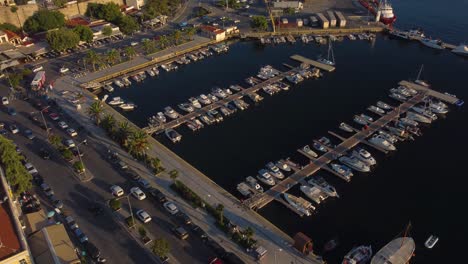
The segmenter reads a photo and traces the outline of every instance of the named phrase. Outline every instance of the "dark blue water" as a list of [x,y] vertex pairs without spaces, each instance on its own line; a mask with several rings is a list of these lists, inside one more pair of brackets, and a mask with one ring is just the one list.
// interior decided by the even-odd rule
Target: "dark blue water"
[[[423,76],[437,89],[451,92],[467,100],[468,61],[447,51],[438,52],[422,46],[415,42],[406,42],[379,36],[375,43],[359,41],[345,41],[334,44],[337,71],[319,80],[309,80],[273,97],[266,96],[264,101],[248,110],[236,114],[222,123],[194,133],[184,128],[177,129],[183,134],[183,142],[174,146],[164,138],[158,138],[185,159],[232,193],[236,194],[235,186],[247,176],[253,175],[268,162],[288,157],[301,162],[305,161],[295,150],[332,130],[342,121],[350,122],[353,114],[363,112],[367,106],[381,99],[391,102],[386,96],[388,89],[394,87],[401,80],[415,77],[421,64],[425,65]],[[336,236],[340,238],[340,247],[324,257],[331,263],[337,263],[354,245],[371,244],[375,251],[402,232],[408,222],[412,223],[411,235],[416,240],[417,248],[412,263],[464,263],[463,242],[468,233],[465,200],[467,181],[464,165],[468,163],[468,144],[464,136],[468,135],[468,114],[465,108],[453,108],[447,117],[424,129],[424,135],[413,142],[399,143],[397,153],[387,156],[372,150],[378,161],[378,166],[368,175],[356,175],[351,183],[346,183],[332,175],[320,172],[326,179],[337,187],[342,198],[328,201],[318,207],[317,213],[307,218],[300,218],[278,203],[272,203],[259,212],[290,235],[300,231],[309,235],[315,243],[315,248],[318,252],[327,240]],[[325,51],[326,47],[300,44],[262,47],[252,42],[236,42],[228,54],[217,56],[183,67],[176,73],[164,73],[156,79],[127,89],[119,89],[115,94],[139,104],[137,110],[126,115],[138,124],[144,125],[146,118],[168,105],[175,106],[189,97],[209,92],[212,87],[241,83],[243,79],[254,74],[262,65],[270,64],[281,70],[283,61],[292,65],[289,55],[299,54],[312,58]],[[467,1],[460,0],[447,3],[431,0],[427,1],[394,1],[393,5],[398,18],[398,26],[406,28],[420,26],[432,35],[454,43],[462,42],[468,35],[468,25],[466,19]],[[423,243],[430,234],[437,234],[441,239],[433,250],[424,249]],[[301,194],[297,189],[292,189],[292,194]]]

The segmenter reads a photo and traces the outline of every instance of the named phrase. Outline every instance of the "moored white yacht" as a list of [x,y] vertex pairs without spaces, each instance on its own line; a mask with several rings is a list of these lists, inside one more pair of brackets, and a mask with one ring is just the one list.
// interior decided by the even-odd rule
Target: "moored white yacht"
[[367,123],[371,123],[374,122],[374,119],[371,117],[367,115],[363,114],[361,114],[360,117],[361,117],[367,121]]
[[324,178],[320,176],[312,176],[310,180],[308,182],[309,184],[318,188],[328,196],[333,197],[339,197],[339,196],[335,188],[327,182],[326,182]]
[[300,189],[306,196],[317,204],[319,204],[328,197],[318,188],[314,186],[312,187],[307,185],[303,185],[299,187],[301,188]]
[[361,161],[365,163],[370,166],[375,165],[376,165],[376,161],[374,157],[366,150],[362,148],[358,148],[360,149],[353,150],[352,155]]
[[311,150],[309,145],[307,145],[303,147],[302,150],[307,154],[314,158],[317,158],[318,156],[318,154],[312,150]]
[[331,163],[330,165],[333,170],[340,175],[345,178],[348,182],[350,181],[352,176],[353,176],[353,173],[350,168],[344,165],[337,164],[335,163]]
[[165,135],[174,143],[181,141],[182,137],[180,134],[173,129],[166,129],[165,131]]
[[426,46],[429,47],[440,50],[444,49],[445,47],[444,43],[440,40],[436,40],[425,38],[424,38],[420,40],[421,43]]
[[341,124],[340,122],[339,128],[344,131],[349,132],[353,132],[353,128],[349,125],[343,122]]
[[248,176],[246,179],[246,183],[251,187],[257,191],[261,193],[264,191],[263,187],[259,184],[258,183],[256,179],[251,176]]
[[192,97],[188,99],[188,100],[192,106],[198,109],[202,108],[202,107],[200,103],[196,98]]
[[269,162],[266,166],[269,171],[269,173],[278,179],[284,179],[284,175],[279,169],[277,166],[275,166],[273,162]]
[[411,112],[407,112],[407,118],[413,120],[417,122],[428,124],[432,123],[432,119],[425,116],[424,115],[413,112],[409,111]]
[[263,169],[259,171],[257,177],[261,182],[267,185],[272,186],[276,184],[275,180],[274,179],[268,171],[264,169]]
[[468,56],[468,46],[465,44],[460,44],[460,45],[453,49],[452,52],[458,55],[464,56]]
[[393,151],[396,150],[395,146],[384,138],[382,135],[374,135],[368,140],[369,142],[370,143],[382,148],[385,150],[389,151]]
[[186,103],[182,103],[178,105],[179,109],[180,109],[188,113],[193,112],[194,110],[194,109],[190,104]]
[[[342,264],[364,264],[368,262],[371,258],[373,254],[371,246],[360,246],[354,248],[350,251],[345,256],[342,262]],[[389,264],[393,262],[388,262]]]
[[156,119],[163,123],[165,123],[167,121],[166,117],[163,112],[158,112],[156,116]]
[[353,169],[362,172],[368,172],[370,171],[370,167],[365,163],[355,157],[353,157],[343,156],[339,158],[339,161]]
[[226,98],[227,96],[227,95],[221,88],[217,87],[216,87],[212,89],[212,94],[219,98]]
[[372,112],[383,115],[384,113],[385,115],[385,111],[382,108],[372,105],[367,108],[367,109]]
[[392,93],[388,96],[396,100],[401,102],[405,102],[407,99],[408,98],[402,95],[403,94],[396,93]]
[[120,106],[117,106],[123,110],[135,110],[133,109],[137,106],[135,104],[131,103],[126,103],[122,104],[118,105]]
[[385,110],[390,110],[394,107],[392,107],[386,103],[381,101],[378,101],[377,104],[377,106]]
[[305,215],[309,216],[311,215],[311,211],[309,210],[315,210],[315,207],[312,206],[312,204],[301,197],[297,197],[290,194],[284,193],[283,192],[283,196],[286,201],[293,207],[300,212],[305,214]]
[[353,119],[353,121],[357,123],[358,124],[362,125],[366,125],[368,124],[367,120],[360,116],[356,115],[355,115]]
[[199,102],[205,105],[208,105],[212,103],[210,99],[204,94],[202,94],[199,96],[198,97]]
[[178,118],[180,114],[175,111],[172,107],[168,106],[164,108],[164,112],[166,116],[172,119],[176,119]]
[[430,118],[434,121],[438,119],[437,115],[433,113],[432,112],[430,109],[416,106],[412,107],[412,110],[417,113],[421,114],[426,117]]
[[289,172],[291,171],[291,168],[287,162],[283,160],[278,160],[280,161],[277,161],[275,165],[279,168],[284,171]]
[[111,105],[115,106],[116,105],[124,104],[124,101],[119,97],[113,97],[112,100],[108,101],[108,104]]
[[412,119],[408,118],[400,118],[400,121],[402,125],[407,126],[411,126],[415,127],[419,125],[420,124]]

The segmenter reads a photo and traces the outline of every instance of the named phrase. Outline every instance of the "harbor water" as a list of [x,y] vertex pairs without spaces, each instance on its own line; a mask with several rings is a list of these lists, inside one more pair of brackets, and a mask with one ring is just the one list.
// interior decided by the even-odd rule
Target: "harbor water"
[[[390,88],[395,87],[400,80],[415,78],[421,64],[425,64],[422,79],[427,79],[435,89],[452,93],[468,100],[468,60],[446,51],[436,51],[414,42],[408,42],[379,35],[374,42],[345,40],[333,44],[337,67],[334,73],[325,73],[320,80],[308,80],[274,96],[263,94],[264,100],[244,111],[239,111],[221,123],[207,127],[195,133],[182,126],[175,129],[184,136],[179,144],[173,144],[161,135],[158,139],[221,186],[237,196],[236,185],[248,176],[254,176],[266,163],[288,157],[303,164],[307,160],[295,150],[325,135],[338,143],[327,131],[336,129],[341,121],[351,124],[353,115],[363,113],[368,106],[379,100],[397,104],[386,96]],[[468,162],[468,141],[464,138],[468,133],[468,114],[465,106],[461,108],[451,107],[451,112],[428,127],[423,128],[423,135],[414,141],[397,144],[398,151],[388,156],[366,147],[376,157],[378,164],[369,174],[356,174],[350,184],[323,171],[318,172],[337,188],[341,198],[325,200],[312,216],[301,218],[277,202],[273,202],[258,212],[291,236],[301,231],[313,239],[315,251],[321,253],[324,243],[334,237],[339,238],[339,247],[323,256],[330,263],[339,263],[344,255],[355,245],[372,245],[375,252],[391,240],[402,233],[408,223],[413,224],[409,234],[416,240],[416,251],[412,263],[459,263],[463,258],[463,242],[468,232],[464,195],[468,181],[464,167]],[[256,74],[260,67],[268,64],[280,70],[285,70],[281,63],[296,64],[288,58],[295,53],[314,59],[320,54],[326,55],[327,47],[300,43],[262,46],[257,43],[240,41],[232,44],[229,52],[181,67],[177,72],[162,73],[159,77],[126,88],[118,89],[110,96],[118,96],[139,106],[133,111],[124,114],[140,126],[146,125],[147,118],[169,105],[176,109],[178,104],[186,101],[190,97],[209,92],[215,86],[226,87],[236,83],[246,87],[245,78]],[[464,41],[468,34],[468,24],[463,10],[468,10],[466,0],[451,1],[450,8],[440,6],[440,1],[399,1],[392,1],[399,25],[405,28],[419,26],[436,36],[454,44]],[[424,248],[424,242],[431,233],[439,236],[441,241],[431,250]],[[290,193],[303,196],[297,185]]]

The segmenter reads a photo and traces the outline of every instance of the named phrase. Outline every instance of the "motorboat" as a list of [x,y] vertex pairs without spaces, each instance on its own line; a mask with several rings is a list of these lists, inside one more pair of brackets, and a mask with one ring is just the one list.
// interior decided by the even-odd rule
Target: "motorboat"
[[172,119],[176,119],[181,115],[175,111],[172,107],[168,106],[164,108],[164,112],[166,116]]
[[404,96],[398,93],[392,93],[388,96],[391,97],[391,98],[396,100],[402,102],[408,101],[406,100],[408,99]]
[[349,132],[353,132],[353,128],[349,125],[343,122],[341,124],[340,122],[339,128],[344,131]]
[[368,172],[370,171],[370,167],[365,163],[361,161],[355,157],[354,156],[350,157],[346,156],[343,156],[339,158],[339,161],[353,169],[357,171],[364,172]]
[[120,80],[116,80],[115,79],[114,84],[121,88],[123,88],[125,86],[124,83],[123,84]]
[[[371,246],[360,246],[354,248],[345,255],[342,264],[364,264],[368,262],[371,258],[373,253],[372,254],[372,250]],[[392,262],[387,262],[390,263],[394,263]]]
[[124,101],[119,97],[113,97],[112,100],[109,101],[108,104],[111,105],[115,106],[116,105],[124,104]]
[[392,107],[386,103],[381,101],[378,101],[377,104],[377,106],[385,110],[390,110],[394,107]]
[[291,170],[291,168],[286,161],[282,160],[278,160],[280,161],[277,161],[275,165],[282,170],[286,172],[290,172]]
[[242,182],[238,184],[236,188],[242,195],[246,197],[250,197],[254,194],[251,189],[246,183]]
[[199,129],[203,128],[204,127],[203,123],[199,120],[195,118],[192,120],[195,124],[196,124]]
[[286,201],[294,208],[298,211],[308,216],[312,215],[310,210],[315,210],[315,207],[312,206],[312,204],[301,197],[297,197],[290,194],[284,193],[283,192],[283,196]]
[[207,125],[211,125],[213,123],[210,118],[209,119],[207,115],[200,115],[200,120]]
[[114,87],[110,84],[108,84],[104,86],[104,88],[107,92],[112,93],[114,91]]
[[374,122],[374,119],[371,117],[367,115],[363,114],[361,114],[360,117],[366,120],[367,123],[371,123]]
[[302,150],[308,155],[314,158],[317,158],[318,156],[318,154],[312,150],[311,150],[309,145],[307,145],[303,147]]
[[174,143],[180,142],[182,138],[182,136],[177,132],[174,129],[170,128],[165,130],[165,135]]
[[438,119],[437,115],[433,113],[432,112],[430,109],[421,107],[414,106],[411,110],[417,113],[429,118],[434,121]]
[[259,102],[264,99],[264,98],[254,92],[252,92],[246,95],[254,102]]
[[264,191],[263,187],[258,183],[256,179],[251,176],[248,176],[246,179],[246,183],[252,188],[257,191],[261,193]]
[[384,138],[385,139],[391,143],[394,144],[398,142],[398,139],[394,136],[384,131],[380,130],[378,131],[379,135],[383,136]]
[[419,125],[420,124],[412,119],[408,118],[400,118],[400,121],[402,125],[407,126],[411,126],[415,127]]
[[210,93],[206,95],[208,96],[207,97],[211,100],[212,104],[214,102],[216,102],[220,100],[215,96]]
[[415,245],[414,240],[410,237],[399,237],[391,241],[378,251],[372,259],[370,264],[390,264],[388,263],[397,264],[407,264],[413,256],[414,251],[415,249]]
[[360,148],[356,150],[353,150],[352,155],[353,156],[370,166],[375,165],[376,165],[376,161],[374,157],[366,150],[362,148]]
[[324,153],[328,151],[328,149],[323,144],[316,142],[314,142],[313,145],[313,147],[317,150],[321,152],[325,152]]
[[368,125],[368,124],[367,120],[360,116],[356,115],[355,115],[353,119],[353,121],[357,123],[357,124],[364,125]]
[[333,170],[334,171],[343,177],[349,182],[350,181],[352,176],[353,176],[353,173],[350,168],[345,165],[338,164],[334,163],[330,163],[332,164],[330,165]]
[[233,112],[226,107],[222,106],[219,108],[219,109],[221,113],[225,116],[228,116],[232,114]]
[[239,85],[230,85],[229,88],[234,91],[239,92],[243,90],[243,88]]
[[309,184],[318,188],[328,196],[333,197],[339,197],[339,196],[335,188],[327,182],[326,182],[324,178],[320,176],[312,176],[310,180],[308,182]]
[[229,88],[226,88],[222,90],[224,91],[226,95],[232,95],[233,93]]
[[151,69],[147,69],[146,71],[148,75],[152,77],[156,76],[155,72]]
[[276,183],[274,179],[270,173],[265,169],[261,169],[258,173],[257,178],[259,180],[265,184],[271,186],[275,185]]
[[188,99],[188,100],[192,106],[198,109],[202,108],[202,107],[200,103],[196,98],[192,97]]
[[194,111],[194,109],[190,104],[186,103],[182,103],[178,105],[178,108],[188,113],[190,113]]
[[422,44],[428,47],[440,50],[445,49],[445,44],[440,40],[435,40],[426,38],[422,38],[420,41]]
[[397,88],[402,94],[407,93],[410,95],[408,96],[413,96],[419,93],[418,92],[418,91],[412,88],[404,86],[398,86],[398,88]]
[[396,148],[393,144],[388,141],[381,135],[375,135],[369,139],[369,143],[373,144],[388,151],[392,151],[396,150]]
[[432,249],[438,241],[440,239],[437,236],[433,235],[431,235],[425,242],[425,247],[429,249]]
[[278,82],[274,84],[280,89],[285,91],[289,90],[289,87],[291,87],[287,84],[282,82]]
[[219,98],[226,98],[227,96],[225,92],[220,88],[218,87],[216,87],[212,89],[212,94]]
[[451,51],[454,53],[458,55],[465,56],[465,57],[468,56],[468,46],[465,44],[460,44],[460,45],[456,47]]
[[285,176],[284,175],[279,169],[273,162],[269,162],[266,166],[270,173],[272,175],[278,179],[284,179]]
[[382,108],[372,105],[367,108],[367,109],[372,112],[378,114],[383,115],[385,114],[385,110],[382,109]]
[[132,103],[125,103],[123,104],[119,104],[121,105],[117,106],[123,110],[127,110],[127,111],[131,110],[135,110],[133,109],[136,108],[136,105]]
[[156,119],[161,122],[164,123],[167,121],[166,117],[163,112],[158,112],[156,116]]
[[432,119],[420,114],[413,112],[409,111],[408,113],[407,111],[407,118],[415,121],[421,123],[429,124],[432,123]]
[[223,120],[223,118],[221,114],[216,110],[211,110],[207,112],[207,116],[211,117],[217,122],[222,122]]
[[440,114],[444,114],[448,113],[448,108],[442,106],[438,104],[431,103],[430,105],[429,103],[429,108],[433,113]]
[[390,91],[390,92],[400,94],[406,97],[410,97],[412,95],[408,90],[404,89],[395,88],[391,88]]
[[320,142],[322,144],[331,148],[335,148],[334,147],[332,144],[330,139],[324,136],[323,136],[317,141]]
[[314,186],[303,185],[299,187],[301,188],[300,189],[306,196],[317,204],[319,204],[328,197],[318,188]]
[[199,102],[203,104],[204,105],[208,105],[212,103],[210,99],[204,94],[202,94],[199,96],[198,97]]

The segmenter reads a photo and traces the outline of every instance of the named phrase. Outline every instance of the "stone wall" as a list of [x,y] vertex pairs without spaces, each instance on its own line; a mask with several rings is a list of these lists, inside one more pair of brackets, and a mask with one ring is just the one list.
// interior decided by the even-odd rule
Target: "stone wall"
[[[17,26],[23,25],[25,20],[32,15],[40,8],[35,4],[28,5],[22,5],[18,6],[17,14],[11,12],[10,7],[0,6],[0,23],[10,23]],[[67,19],[80,14],[83,15],[86,11],[88,3],[106,3],[113,2],[119,5],[123,5],[125,0],[89,0],[91,1],[77,3],[69,5],[63,8],[57,9],[59,11],[63,13]]]

